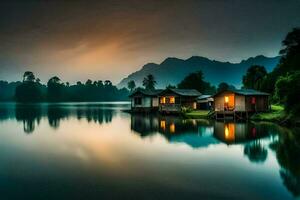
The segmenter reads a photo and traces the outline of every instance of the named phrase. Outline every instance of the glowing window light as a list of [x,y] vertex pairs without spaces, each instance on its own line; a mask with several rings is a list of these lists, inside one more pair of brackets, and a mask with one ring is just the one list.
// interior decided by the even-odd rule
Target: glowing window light
[[175,124],[173,122],[170,126],[170,133],[175,133]]
[[160,122],[160,126],[164,131],[166,127],[166,121],[162,120]]
[[225,103],[228,103],[229,101],[229,97],[227,96],[225,96]]
[[167,103],[166,102],[166,98],[165,97],[161,97],[160,99],[160,103],[163,104]]
[[171,96],[169,101],[171,105],[172,104],[175,104],[175,97],[173,96]]

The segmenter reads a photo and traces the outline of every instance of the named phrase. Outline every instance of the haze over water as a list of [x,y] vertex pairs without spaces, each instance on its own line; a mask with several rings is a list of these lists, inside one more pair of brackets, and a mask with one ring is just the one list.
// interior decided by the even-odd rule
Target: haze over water
[[124,103],[67,103],[65,104],[35,104],[30,106],[11,104],[0,104],[0,169],[1,199],[99,199],[103,198],[108,199],[118,198],[127,199],[171,199],[219,199],[223,198],[236,199],[293,199],[300,195],[300,165],[296,158],[300,151],[298,138],[292,138],[290,130],[268,123],[228,123],[204,120],[187,120],[179,117],[152,115],[146,116],[132,115],[123,111],[130,106]]

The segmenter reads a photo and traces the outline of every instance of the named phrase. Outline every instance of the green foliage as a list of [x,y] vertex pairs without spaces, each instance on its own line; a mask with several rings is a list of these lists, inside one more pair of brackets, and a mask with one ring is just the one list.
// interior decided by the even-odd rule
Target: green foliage
[[146,76],[143,81],[143,87],[144,85],[145,89],[150,90],[154,90],[155,88],[156,83],[157,83],[153,75],[151,74],[150,74]]
[[166,86],[166,89],[175,89],[177,87],[175,86],[170,84]]
[[134,80],[132,80],[128,82],[127,85],[128,89],[131,91],[133,91],[135,89],[136,85]]
[[286,37],[283,41],[282,44],[282,48],[280,52],[281,58],[280,62],[271,73],[268,74],[264,81],[263,86],[263,90],[270,93],[274,94],[275,90],[275,85],[277,81],[277,79],[281,76],[285,76],[287,73],[300,70],[300,28],[295,28],[290,32],[288,33]]
[[211,94],[215,93],[216,89],[214,86],[210,85],[210,83],[204,81],[204,77],[202,72],[200,71],[193,73],[190,74],[186,77],[179,83],[177,87],[181,89],[195,89],[204,94]]
[[63,101],[64,99],[64,92],[65,86],[62,84],[60,79],[56,76],[50,78],[47,84],[47,93],[48,101]]
[[[25,72],[23,78],[23,82],[16,85],[14,91],[14,87],[11,87],[14,92],[16,101],[21,102],[36,102],[47,101],[51,102],[72,101],[114,101],[127,100],[129,92],[126,88],[118,89],[116,86],[112,85],[112,82],[108,80],[104,81],[104,85],[101,80],[97,81],[87,80],[85,84],[82,84],[79,80],[76,85],[71,85],[67,82],[66,84],[62,83],[60,79],[56,76],[49,79],[46,86],[41,84],[39,79],[35,79],[34,73],[30,72]],[[0,81],[0,89],[6,87],[7,82]],[[2,94],[0,94],[0,99],[1,101]]]
[[185,118],[194,119],[208,118],[209,116],[209,112],[211,111],[207,110],[193,110],[189,112],[185,112],[184,115]]
[[284,107],[280,105],[273,105],[271,106],[271,110],[270,112],[258,113],[252,116],[251,119],[253,120],[262,121],[266,121],[281,122],[286,117],[286,113],[284,111]]
[[275,96],[277,100],[285,105],[285,107],[286,111],[291,112],[292,112],[299,115],[300,107],[299,101],[300,87],[300,71],[294,71],[296,72],[291,72],[284,76],[279,77],[275,85]]
[[229,89],[237,89],[232,85],[230,85],[224,82],[223,82],[219,84],[217,90],[217,92],[223,91]]
[[245,74],[243,77],[243,87],[248,89],[252,89],[261,90],[264,79],[266,77],[267,73],[267,72],[264,66],[254,65],[247,70],[246,76]]
[[42,91],[41,85],[35,82],[31,81],[25,81],[20,85],[16,87],[15,96],[17,102],[39,102],[43,100]]

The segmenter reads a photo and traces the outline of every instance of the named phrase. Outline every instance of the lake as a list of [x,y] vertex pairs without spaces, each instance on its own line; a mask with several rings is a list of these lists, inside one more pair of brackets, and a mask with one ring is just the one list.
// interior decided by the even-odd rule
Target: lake
[[189,120],[174,116],[144,115],[131,114],[123,111],[131,106],[126,103],[74,103],[18,105],[12,103],[0,104],[0,169],[1,199],[252,199],[295,199],[300,197],[300,138],[296,131],[287,129],[271,123],[245,123],[221,122],[205,120]]

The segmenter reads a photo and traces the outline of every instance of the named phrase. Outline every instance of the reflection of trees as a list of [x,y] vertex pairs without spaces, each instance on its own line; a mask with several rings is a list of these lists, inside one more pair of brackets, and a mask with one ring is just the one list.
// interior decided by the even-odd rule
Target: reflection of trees
[[249,159],[252,162],[260,163],[265,161],[267,157],[268,153],[267,149],[261,144],[260,140],[257,140],[253,142],[245,145],[244,149],[244,153]]
[[94,121],[93,122],[101,124],[111,122],[114,115],[115,115],[115,111],[110,109],[100,109],[96,107],[90,107],[92,108],[87,107],[85,108],[79,108],[76,110],[77,118],[78,119],[86,118],[87,121],[90,122]]
[[25,133],[31,133],[34,131],[35,127],[35,125],[40,123],[41,115],[42,117],[41,107],[37,105],[16,105],[15,112],[16,117],[17,121],[23,121],[23,128]]
[[277,159],[281,167],[280,174],[284,184],[287,188],[294,196],[299,197],[300,195],[300,161],[299,157],[300,153],[300,129],[296,129],[291,131],[287,130],[284,130],[279,136],[279,140],[271,144],[271,148],[276,152]]
[[67,118],[70,114],[69,110],[61,107],[53,106],[49,105],[47,108],[47,112],[48,120],[50,126],[56,129],[58,128],[60,124],[60,120],[64,118]]

